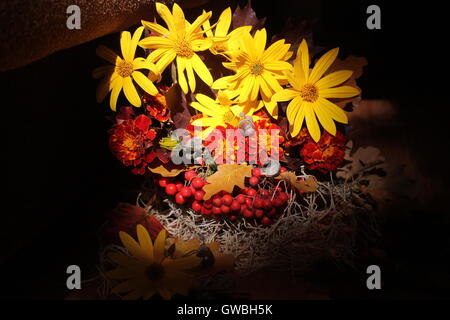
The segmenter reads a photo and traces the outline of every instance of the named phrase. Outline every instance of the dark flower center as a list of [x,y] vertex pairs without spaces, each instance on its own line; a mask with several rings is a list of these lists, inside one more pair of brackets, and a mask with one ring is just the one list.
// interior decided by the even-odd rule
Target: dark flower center
[[145,273],[148,278],[153,281],[161,280],[164,276],[165,271],[164,270],[163,266],[161,264],[153,263],[148,267],[146,268]]

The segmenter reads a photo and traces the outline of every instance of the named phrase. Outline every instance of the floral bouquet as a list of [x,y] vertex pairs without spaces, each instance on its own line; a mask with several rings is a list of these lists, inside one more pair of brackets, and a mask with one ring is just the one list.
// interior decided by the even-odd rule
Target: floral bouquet
[[[111,214],[105,229],[110,236],[100,256],[100,269],[105,278],[104,295],[117,294],[126,299],[161,297],[167,299],[179,295],[195,294],[195,288],[202,288],[204,293],[215,291],[207,285],[213,276],[222,286],[224,277],[269,268],[299,273],[324,257],[346,261],[377,232],[373,212],[377,205],[380,178],[373,170],[384,165],[384,160],[374,148],[352,151],[346,136],[347,113],[359,102],[361,92],[356,83],[366,62],[364,58],[351,57],[341,60],[338,47],[327,51],[314,46],[305,23],[300,27],[288,26],[283,33],[269,39],[263,21],[257,18],[250,4],[233,12],[227,7],[214,22],[211,12],[204,12],[191,22],[186,19],[182,9],[175,3],[172,8],[156,2],[156,9],[161,21],[144,21],[132,34],[125,30],[120,37],[120,55],[101,45],[96,54],[111,64],[94,70],[93,77],[102,79],[97,90],[98,103],[109,95],[109,104],[114,114],[109,137],[109,147],[115,157],[135,175],[142,175],[145,182],[135,205],[121,203]],[[366,232],[359,233],[361,225]]]

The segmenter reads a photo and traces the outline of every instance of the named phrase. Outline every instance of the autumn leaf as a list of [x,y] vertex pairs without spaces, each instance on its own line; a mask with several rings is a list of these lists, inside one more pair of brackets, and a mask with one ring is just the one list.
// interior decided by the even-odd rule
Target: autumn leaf
[[296,176],[295,173],[290,171],[282,172],[278,177],[274,178],[278,180],[283,180],[290,184],[291,186],[300,192],[314,192],[318,189],[318,184],[316,180],[313,176],[308,177],[307,179],[303,181],[299,181]]
[[174,177],[181,173],[182,172],[186,171],[188,169],[184,166],[176,166],[172,164],[169,162],[170,163],[162,164],[156,164],[148,167],[151,172],[154,173],[159,174],[164,177]]
[[241,188],[245,188],[245,178],[252,176],[251,172],[253,167],[249,165],[239,164],[224,164],[218,166],[218,171],[208,177],[206,181],[209,183],[202,188],[205,192],[204,199],[207,200],[211,198],[215,194],[221,191],[232,193],[235,186]]
[[347,147],[344,159],[350,163],[343,166],[339,169],[340,171],[336,174],[338,178],[348,179],[365,170],[367,166],[371,169],[377,168],[384,163],[385,159],[381,154],[381,151],[377,148],[371,146],[358,148],[352,155],[353,142],[349,141],[346,146]]
[[243,26],[252,26],[252,33],[261,28],[265,25],[266,18],[258,19],[256,14],[252,7],[251,0],[249,0],[246,6],[242,10],[239,5],[233,14],[232,23],[233,29]]
[[167,91],[165,95],[167,106],[170,110],[171,118],[174,124],[175,128],[185,128],[189,124],[192,115],[189,108],[189,102],[186,96],[182,91],[178,84],[173,84]]
[[[347,81],[342,84],[344,86],[350,86],[359,89],[357,85],[356,81],[363,73],[363,69],[368,63],[366,58],[364,57],[349,56],[343,60],[338,58],[335,61],[330,67],[325,74],[326,75],[336,71],[343,70],[349,70],[354,71],[352,75]],[[358,105],[361,99],[361,95],[357,95],[359,96],[349,98],[341,99],[334,99],[333,102],[339,106],[343,108],[350,103],[354,106]]]
[[[314,44],[313,39],[313,28],[317,20],[313,21],[302,20],[296,23],[294,23],[292,18],[288,18],[288,19],[280,33],[276,34],[272,37],[272,44],[279,40],[285,40],[285,42],[291,44],[290,51],[297,52],[299,46],[303,39],[307,41],[311,56],[314,56],[318,53],[323,50],[323,47],[320,47]],[[293,61],[296,55],[294,54],[289,61]]]

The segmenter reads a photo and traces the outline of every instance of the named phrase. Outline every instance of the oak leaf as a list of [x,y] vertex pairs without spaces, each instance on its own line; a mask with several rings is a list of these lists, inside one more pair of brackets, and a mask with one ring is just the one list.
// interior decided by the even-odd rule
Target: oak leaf
[[261,28],[265,25],[266,18],[258,19],[258,18],[254,10],[253,11],[251,0],[249,0],[246,6],[241,9],[239,5],[233,14],[232,19],[232,23],[233,29],[243,26],[252,26],[252,33]]
[[308,177],[306,180],[302,181],[297,180],[297,177],[294,172],[288,171],[282,173],[277,177],[274,179],[280,180],[284,180],[294,188],[300,192],[314,192],[318,189],[318,184],[316,180],[313,176]]
[[245,188],[245,177],[252,177],[252,166],[243,164],[223,164],[218,166],[218,171],[208,177],[206,181],[209,183],[202,188],[205,192],[204,199],[207,200],[211,198],[215,194],[219,193],[220,191],[224,191],[232,193],[235,186],[236,186],[242,189]]

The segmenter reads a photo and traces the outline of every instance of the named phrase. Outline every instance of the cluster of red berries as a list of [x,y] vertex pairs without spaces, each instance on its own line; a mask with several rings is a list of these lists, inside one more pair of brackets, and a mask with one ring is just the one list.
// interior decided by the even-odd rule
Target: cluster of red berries
[[205,193],[202,189],[206,183],[203,178],[199,177],[195,171],[191,170],[184,172],[185,183],[167,178],[161,178],[158,180],[160,187],[164,188],[167,195],[174,196],[176,203],[180,205],[188,205],[195,211],[205,216],[209,216],[215,219],[222,217],[228,217],[231,221],[235,221],[240,217],[254,221],[264,225],[269,225],[279,217],[290,196],[278,186],[269,186],[262,187],[260,184],[264,178],[261,174],[261,168],[254,168],[248,182],[250,186],[240,190],[238,194],[234,197],[229,192],[222,191],[207,200],[204,200]]

